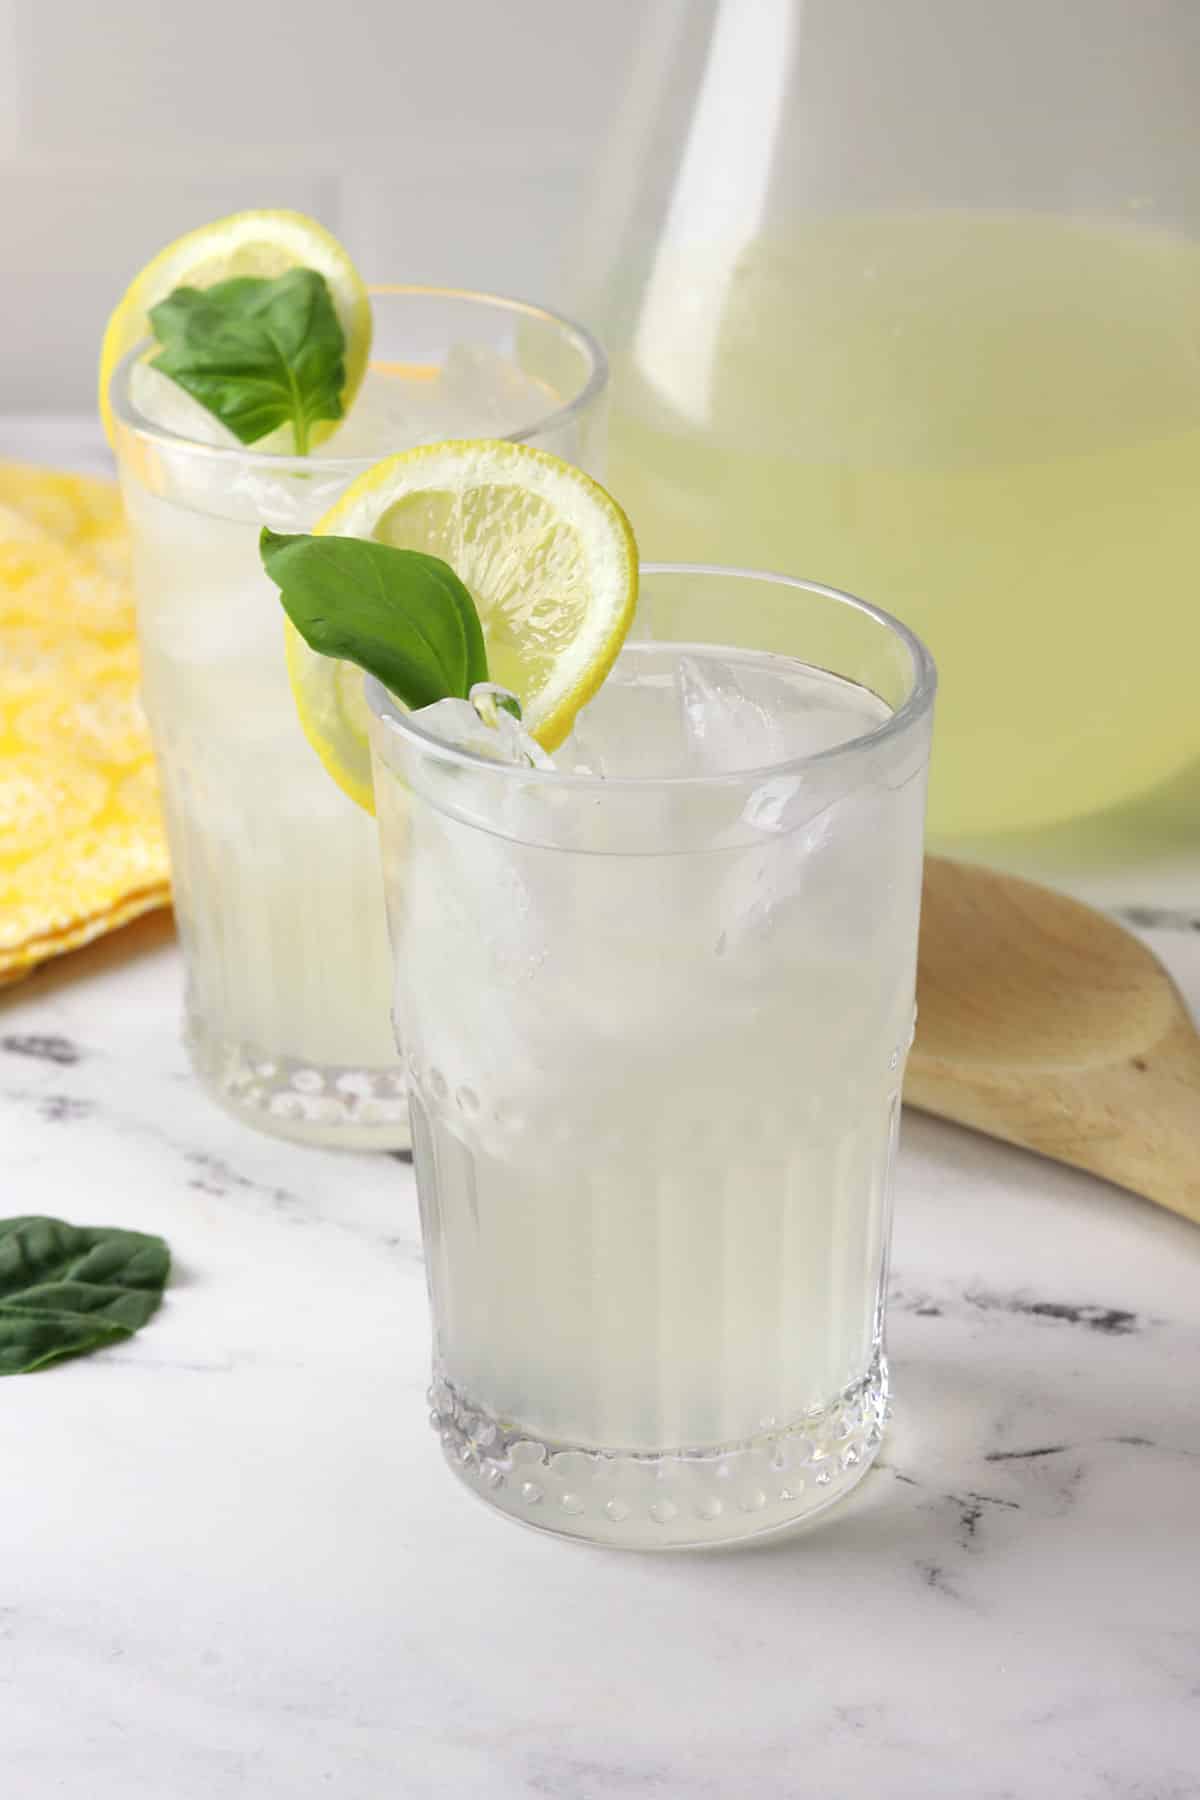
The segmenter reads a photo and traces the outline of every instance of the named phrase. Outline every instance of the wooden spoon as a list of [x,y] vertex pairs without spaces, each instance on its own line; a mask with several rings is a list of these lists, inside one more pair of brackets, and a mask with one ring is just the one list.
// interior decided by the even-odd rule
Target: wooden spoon
[[1200,1223],[1200,1037],[1171,978],[1147,948],[1112,920],[1061,894],[1017,878],[932,856],[926,860],[918,976],[918,1024],[903,1095],[913,1106],[1085,1169]]

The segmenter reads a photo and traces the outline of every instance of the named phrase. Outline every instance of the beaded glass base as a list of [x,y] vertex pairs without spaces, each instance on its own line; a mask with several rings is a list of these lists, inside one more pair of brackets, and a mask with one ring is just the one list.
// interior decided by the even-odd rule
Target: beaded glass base
[[405,1081],[400,1065],[379,1069],[324,1067],[286,1057],[269,1055],[249,1045],[214,1036],[202,1029],[193,1015],[186,1020],[185,1038],[195,1069],[208,1092],[217,1102],[253,1127],[291,1140],[330,1147],[390,1149],[409,1147],[410,1133]]
[[492,1418],[438,1373],[430,1390],[431,1420],[453,1472],[491,1505],[530,1526],[595,1543],[635,1549],[680,1548],[731,1543],[802,1522],[844,1497],[864,1474],[877,1454],[888,1409],[886,1364],[881,1356],[867,1376],[823,1408],[814,1409],[787,1426],[732,1444],[637,1454],[589,1449],[537,1439],[512,1422]]

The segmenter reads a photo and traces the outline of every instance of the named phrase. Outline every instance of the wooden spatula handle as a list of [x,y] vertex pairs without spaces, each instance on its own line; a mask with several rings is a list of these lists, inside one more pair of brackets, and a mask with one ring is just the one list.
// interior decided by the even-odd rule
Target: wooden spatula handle
[[918,1030],[906,1074],[905,1099],[917,1107],[1097,1174],[1200,1223],[1200,1037],[1171,978],[1146,946],[1110,918],[1062,894],[994,871],[930,856],[926,864],[918,976]]
[[1121,1067],[1099,1070],[1016,1073],[1011,1069],[954,1065],[914,1054],[906,1076],[904,1098],[911,1105],[1097,1175],[1152,1200],[1196,1223],[1200,1223],[1200,1057],[1193,1032],[1183,1024],[1164,1041]]

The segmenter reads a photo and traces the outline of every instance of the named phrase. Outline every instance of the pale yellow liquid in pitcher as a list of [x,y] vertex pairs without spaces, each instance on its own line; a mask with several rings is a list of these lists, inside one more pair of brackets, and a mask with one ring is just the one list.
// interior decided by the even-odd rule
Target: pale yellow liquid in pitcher
[[938,835],[1032,827],[1096,810],[1143,792],[1200,754],[1200,246],[1161,233],[1031,215],[851,215],[812,223],[788,244],[756,240],[731,259],[713,250],[661,248],[626,355],[618,359],[609,483],[630,512],[645,556],[753,564],[842,586],[899,615],[929,643],[941,671],[929,820]]

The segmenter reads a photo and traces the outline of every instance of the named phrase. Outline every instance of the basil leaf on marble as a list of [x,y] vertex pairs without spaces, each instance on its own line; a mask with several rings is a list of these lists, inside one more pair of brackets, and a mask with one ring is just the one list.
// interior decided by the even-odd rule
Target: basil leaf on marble
[[163,348],[150,365],[174,381],[223,423],[243,444],[251,444],[290,422],[297,455],[307,454],[311,429],[316,422],[341,419],[343,411],[345,337],[325,278],[314,270],[299,267],[274,278],[235,277],[201,289],[181,285],[149,311],[150,323]]
[[436,556],[354,537],[276,533],[264,526],[260,538],[260,555],[268,576],[280,587],[283,606],[296,629],[315,652],[358,664],[407,706],[418,709],[445,698],[467,698],[474,684],[488,680],[487,654],[480,619],[470,592],[448,564]]
[[0,1376],[31,1372],[59,1360],[123,1342],[148,1321],[160,1304],[171,1264],[166,1241],[154,1235],[106,1227],[78,1227],[51,1217],[24,1216],[0,1220]]

